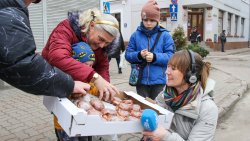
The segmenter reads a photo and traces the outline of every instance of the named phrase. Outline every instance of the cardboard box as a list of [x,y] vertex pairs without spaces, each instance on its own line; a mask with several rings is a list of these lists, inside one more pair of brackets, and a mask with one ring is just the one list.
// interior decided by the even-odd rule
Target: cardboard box
[[[59,122],[61,126],[70,137],[79,136],[84,136],[105,135],[120,134],[131,133],[142,132],[143,128],[141,125],[140,120],[136,121],[106,121],[98,115],[87,115],[86,111],[75,106],[69,99],[65,98],[61,98],[45,96],[44,97],[43,103],[48,110],[48,111],[52,113],[57,117]],[[139,95],[135,93],[130,91],[131,92],[125,92],[121,93],[119,97],[126,99],[132,99],[136,103],[140,104],[143,109],[147,108],[151,108],[157,111],[159,115],[158,120],[159,124],[163,125],[167,129],[169,129],[174,114],[171,112],[159,106],[148,101],[144,98]]]

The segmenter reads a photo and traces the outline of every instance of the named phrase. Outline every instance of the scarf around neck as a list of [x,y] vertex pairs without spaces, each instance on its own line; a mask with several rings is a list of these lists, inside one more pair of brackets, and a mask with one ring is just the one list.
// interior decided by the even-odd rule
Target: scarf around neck
[[157,25],[151,30],[148,30],[143,24],[143,23],[142,21],[139,27],[139,30],[144,33],[147,37],[151,37],[153,34],[158,33],[160,27]]
[[194,84],[186,90],[180,94],[177,94],[177,92],[175,88],[166,86],[165,90],[164,91],[164,95],[165,103],[174,111],[175,111],[191,102],[195,100],[198,94],[200,94],[201,86],[199,81],[198,83]]

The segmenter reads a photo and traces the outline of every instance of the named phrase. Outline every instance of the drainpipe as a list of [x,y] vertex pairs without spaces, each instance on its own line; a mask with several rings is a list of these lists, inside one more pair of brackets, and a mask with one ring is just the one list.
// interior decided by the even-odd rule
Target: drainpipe
[[248,48],[250,48],[250,2],[249,4],[249,27],[248,25],[249,29],[248,42]]
[[44,39],[43,37],[44,40],[43,41],[44,47],[46,43],[48,38],[48,32],[47,27],[48,29],[47,22],[47,3],[46,5],[47,1],[48,0],[41,1],[43,2],[42,5],[43,3],[42,9],[43,7],[43,27],[44,31],[43,33]]

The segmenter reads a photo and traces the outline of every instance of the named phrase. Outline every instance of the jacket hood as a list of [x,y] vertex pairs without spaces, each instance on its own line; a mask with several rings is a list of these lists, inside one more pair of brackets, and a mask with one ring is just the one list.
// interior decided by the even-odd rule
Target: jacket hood
[[68,12],[68,19],[70,23],[71,28],[75,31],[74,32],[76,35],[79,41],[82,41],[81,30],[79,23],[79,17],[80,11],[70,11],[72,12]]
[[110,44],[110,46],[109,44],[106,48],[106,51],[109,57],[112,58],[116,58],[120,56],[121,51],[123,52],[125,49],[123,38],[121,33],[121,31]]
[[216,82],[212,79],[208,78],[205,90],[203,96],[204,97],[208,95],[212,97],[213,97],[213,91],[215,87]]
[[25,12],[25,13],[28,17],[28,10],[23,0],[0,0],[0,9],[10,7],[15,7],[20,9]]

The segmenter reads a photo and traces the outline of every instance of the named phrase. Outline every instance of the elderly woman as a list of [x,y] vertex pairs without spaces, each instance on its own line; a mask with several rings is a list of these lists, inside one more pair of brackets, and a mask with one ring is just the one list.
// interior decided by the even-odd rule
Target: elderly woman
[[143,132],[144,137],[142,138],[145,140],[149,138],[153,141],[210,141],[214,139],[218,116],[218,109],[214,102],[212,98],[213,91],[215,84],[213,80],[208,78],[209,74],[210,67],[210,63],[206,62],[203,62],[202,57],[196,53],[195,53],[190,50],[182,50],[175,53],[169,62],[166,73],[168,77],[167,84],[164,91],[157,96],[156,100],[158,104],[168,109],[173,111],[175,113],[172,124],[169,130],[165,129],[160,125],[158,127],[155,131],[151,132]]
[[[67,19],[62,21],[58,25],[53,31],[50,36],[46,45],[42,52],[42,56],[49,61],[49,63],[59,68],[72,76],[74,80],[80,80],[78,81],[88,82],[93,81],[98,89],[100,94],[101,99],[105,94],[105,101],[119,92],[114,86],[109,83],[110,79],[109,72],[109,63],[107,54],[104,48],[110,44],[115,38],[119,33],[118,21],[112,16],[107,14],[102,14],[99,10],[95,9],[89,9],[78,16],[74,16],[74,14]],[[92,68],[72,58],[72,50],[71,45],[80,42],[78,41],[83,41],[88,43],[91,47],[95,54],[96,59],[95,63]]]
[[[106,48],[119,34],[119,25],[117,20],[112,15],[106,14],[102,14],[99,10],[95,9],[90,9],[81,13],[70,13],[68,18],[59,23],[57,27],[53,30],[44,49],[43,48],[42,56],[47,59],[49,63],[59,68],[68,74],[71,75],[74,80],[85,82],[93,82],[99,92],[99,98],[106,100],[112,99],[113,96],[119,92],[116,87],[109,83],[110,79],[109,72],[109,65],[108,56]],[[94,52],[95,56],[95,62],[92,67],[91,67],[72,58],[72,50],[71,45],[81,41],[88,43],[91,47]],[[86,141],[91,140],[91,137],[75,137],[69,138],[60,126],[55,126],[56,130],[56,134],[58,135],[58,140]]]

